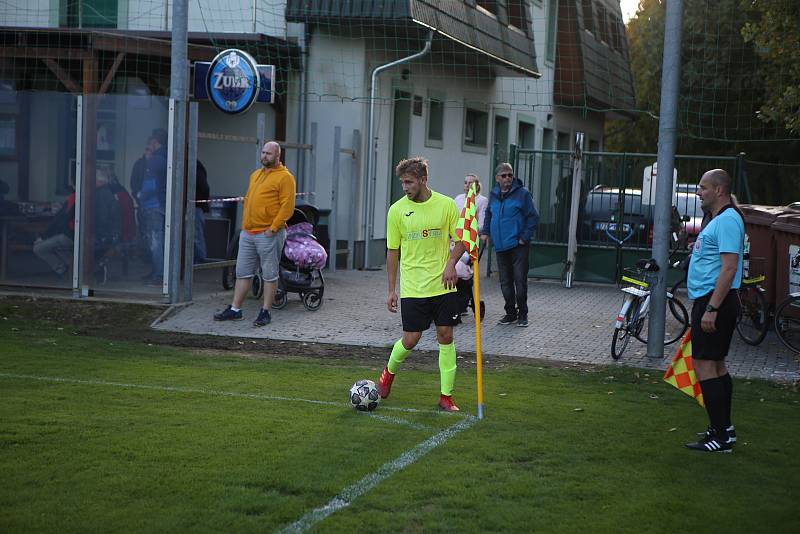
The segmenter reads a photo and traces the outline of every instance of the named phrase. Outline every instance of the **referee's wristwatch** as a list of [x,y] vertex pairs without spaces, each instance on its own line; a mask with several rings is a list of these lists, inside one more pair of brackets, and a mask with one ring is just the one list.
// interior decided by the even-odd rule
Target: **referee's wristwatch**
[[712,304],[707,304],[705,310],[707,312],[718,312],[719,309],[718,308],[711,305]]

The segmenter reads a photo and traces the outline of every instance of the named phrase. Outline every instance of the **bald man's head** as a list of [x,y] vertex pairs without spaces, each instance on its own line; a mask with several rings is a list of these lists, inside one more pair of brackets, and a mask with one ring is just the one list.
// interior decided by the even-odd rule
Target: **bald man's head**
[[280,165],[281,147],[276,141],[270,141],[265,143],[261,151],[261,158],[260,158],[262,165],[266,168],[274,168]]
[[728,173],[722,169],[713,169],[706,172],[703,176],[708,178],[710,182],[716,186],[721,188],[721,194],[730,195],[732,189],[731,185],[732,181]]

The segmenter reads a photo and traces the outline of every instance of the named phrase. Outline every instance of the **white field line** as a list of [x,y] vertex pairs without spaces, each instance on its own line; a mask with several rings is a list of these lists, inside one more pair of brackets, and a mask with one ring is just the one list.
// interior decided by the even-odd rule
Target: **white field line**
[[478,420],[472,416],[468,416],[457,423],[443,430],[412,448],[393,460],[383,465],[379,469],[346,488],[325,505],[309,512],[293,523],[278,531],[281,534],[289,534],[305,532],[318,523],[339,510],[348,506],[359,497],[366,493],[383,481],[416,461],[463,430],[467,429]]
[[[187,393],[236,398],[260,400],[285,401],[299,403],[306,403],[340,408],[345,407],[350,408],[350,403],[326,401],[260,394],[256,394],[174,386],[165,386],[81,379],[63,377],[28,375],[8,373],[0,373],[0,378],[43,381],[70,384],[102,386],[135,389],[181,393]],[[369,413],[365,414],[375,419],[391,423],[404,425],[420,430],[431,431],[431,427],[411,422],[400,418]],[[380,409],[410,413],[433,414],[441,414],[437,411],[385,406]]]

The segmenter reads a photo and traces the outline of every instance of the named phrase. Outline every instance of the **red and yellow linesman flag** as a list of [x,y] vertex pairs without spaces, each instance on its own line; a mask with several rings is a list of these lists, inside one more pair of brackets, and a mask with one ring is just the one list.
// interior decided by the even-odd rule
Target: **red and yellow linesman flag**
[[663,378],[666,382],[672,385],[684,393],[696,399],[701,406],[704,406],[702,390],[693,367],[691,333],[691,328],[689,330],[678,348],[670,366],[666,371]]
[[479,234],[477,215],[476,196],[477,194],[475,182],[470,185],[469,191],[466,196],[464,207],[461,212],[456,227],[456,235],[463,244],[474,263],[478,258],[479,242],[478,244]]
[[456,235],[463,244],[471,259],[473,270],[473,296],[475,321],[476,349],[477,396],[477,417],[482,420],[484,416],[484,407],[482,373],[482,363],[480,303],[479,262],[479,233],[476,201],[477,191],[474,181],[470,186],[466,197],[464,207],[459,216],[456,229]]

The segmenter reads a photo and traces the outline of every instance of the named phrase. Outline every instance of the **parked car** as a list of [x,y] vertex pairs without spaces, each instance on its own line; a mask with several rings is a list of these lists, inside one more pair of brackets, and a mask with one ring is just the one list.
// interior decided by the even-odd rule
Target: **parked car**
[[[580,238],[582,242],[596,244],[615,244],[621,242],[628,246],[639,246],[646,247],[652,245],[654,205],[642,204],[642,194],[640,189],[620,189],[602,185],[594,187],[588,194],[583,207]],[[682,246],[698,234],[702,220],[702,212],[699,199],[694,193],[678,192],[673,195],[672,230],[677,233]],[[620,210],[620,203],[624,203],[624,208]]]
[[583,207],[580,238],[582,242],[601,244],[614,244],[618,241],[634,246],[647,244],[652,219],[651,206],[642,205],[642,194],[640,189],[621,189],[605,186],[596,186],[588,194]]

